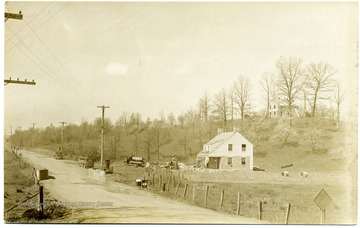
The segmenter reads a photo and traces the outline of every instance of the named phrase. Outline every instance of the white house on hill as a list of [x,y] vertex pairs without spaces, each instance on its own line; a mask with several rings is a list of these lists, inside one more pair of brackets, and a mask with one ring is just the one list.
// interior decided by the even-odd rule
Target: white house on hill
[[[272,100],[269,105],[269,117],[273,118],[277,118],[287,116],[289,115],[289,111],[288,104],[284,101],[286,100],[278,98],[277,100]],[[294,104],[292,107],[291,116],[294,117],[299,117],[299,106]]]
[[203,150],[197,154],[197,167],[202,167],[214,169],[237,169],[242,170],[248,169],[253,170],[253,145],[245,138],[238,132],[225,132],[219,134],[207,143],[203,145]]

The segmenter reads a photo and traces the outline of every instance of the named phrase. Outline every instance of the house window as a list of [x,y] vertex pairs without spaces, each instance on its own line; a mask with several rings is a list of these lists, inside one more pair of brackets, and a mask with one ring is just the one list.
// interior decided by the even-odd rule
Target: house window
[[241,158],[241,164],[244,165],[246,164],[246,158]]
[[232,157],[229,157],[228,160],[228,165],[231,166],[232,166]]
[[246,144],[242,144],[242,151],[246,151]]
[[228,151],[232,151],[232,147],[233,145],[232,144],[228,144]]

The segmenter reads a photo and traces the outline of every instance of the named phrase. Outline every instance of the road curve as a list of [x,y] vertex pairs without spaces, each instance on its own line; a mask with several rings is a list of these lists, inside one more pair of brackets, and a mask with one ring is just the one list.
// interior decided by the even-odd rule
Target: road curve
[[74,209],[73,214],[69,222],[100,223],[162,223],[185,224],[262,224],[267,222],[251,218],[226,214],[202,208],[171,200],[141,189],[123,184],[114,182],[106,183],[100,183],[87,177],[87,170],[77,166],[76,161],[58,160],[33,152],[23,150],[19,150],[24,160],[38,169],[48,169],[51,179],[40,181],[45,189],[51,193],[56,199]]

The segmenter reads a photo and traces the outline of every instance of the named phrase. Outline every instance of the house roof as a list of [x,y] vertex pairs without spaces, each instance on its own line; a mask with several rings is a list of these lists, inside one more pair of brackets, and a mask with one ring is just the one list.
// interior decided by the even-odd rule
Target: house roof
[[207,145],[211,146],[211,150],[207,151],[201,150],[197,155],[198,157],[202,157],[207,156],[216,152],[218,148],[233,137],[240,137],[244,139],[251,144],[251,143],[238,132],[225,132],[217,135],[212,139],[208,142],[203,145]]
[[231,137],[236,133],[238,132],[224,132],[222,133],[221,133],[215,136],[215,137],[205,144],[206,145],[212,145],[217,143],[222,142],[225,140],[229,139]]

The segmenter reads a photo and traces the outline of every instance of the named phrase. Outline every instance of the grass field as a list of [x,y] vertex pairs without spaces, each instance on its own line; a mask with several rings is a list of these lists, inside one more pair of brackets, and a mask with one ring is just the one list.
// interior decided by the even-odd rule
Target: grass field
[[[321,213],[314,201],[314,199],[322,188],[331,196],[332,200],[326,212],[325,224],[351,224],[356,223],[356,211],[351,209],[356,207],[356,198],[351,198],[351,196],[355,196],[356,186],[350,185],[351,181],[346,178],[347,175],[341,175],[337,172],[319,172],[309,173],[309,177],[305,178],[298,176],[296,172],[291,172],[289,177],[281,177],[278,172],[256,172],[252,171],[244,172],[216,172],[182,171],[157,170],[152,174],[145,174],[145,169],[119,164],[114,169],[115,174],[107,177],[107,181],[116,181],[126,183],[135,186],[135,180],[145,178],[150,180],[149,190],[172,199],[182,201],[215,210],[233,214],[237,214],[237,201],[238,193],[241,193],[240,204],[240,215],[250,217],[259,218],[259,202],[262,201],[262,219],[269,221],[275,224],[284,224],[286,212],[289,203],[291,204],[289,220],[289,224],[319,224]],[[224,190],[223,206],[220,210],[221,191]],[[209,186],[208,196],[206,206],[205,203],[205,196],[206,186]],[[180,180],[180,184],[177,194],[175,195],[177,185]],[[188,184],[185,197],[184,198],[185,184]],[[163,191],[163,183],[166,183],[165,191]],[[195,189],[195,198],[193,199],[193,189]],[[162,181],[161,186],[160,184],[160,174]],[[154,183],[152,183],[154,175]]]
[[[32,176],[32,167],[19,159],[19,157],[5,149],[4,154],[4,221],[11,223],[37,223],[41,222],[46,223],[61,223],[66,221],[66,214],[68,210],[62,206],[54,205],[48,206],[44,208],[44,213],[42,218],[38,219],[37,207],[36,205],[38,196],[30,199],[30,197],[35,195],[38,191],[38,187],[35,183],[34,179]],[[45,188],[44,193],[44,201],[50,202],[55,200]],[[18,207],[13,207],[21,203],[26,200],[28,200]]]

